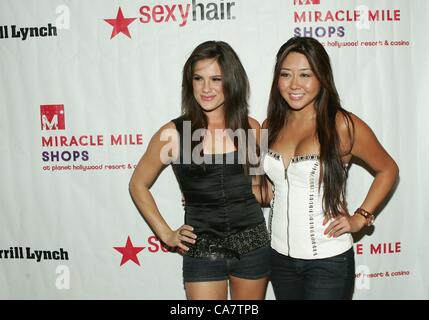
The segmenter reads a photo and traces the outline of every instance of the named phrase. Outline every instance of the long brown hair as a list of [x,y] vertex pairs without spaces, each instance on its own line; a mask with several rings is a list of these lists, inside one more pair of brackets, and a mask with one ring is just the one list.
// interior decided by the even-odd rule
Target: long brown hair
[[[225,127],[234,131],[238,129],[244,129],[245,136],[233,140],[236,148],[238,149],[248,145],[247,139],[252,138],[248,136],[248,130],[250,127],[248,117],[248,100],[250,92],[250,88],[248,78],[245,70],[238,56],[231,46],[225,42],[221,41],[206,41],[197,46],[193,51],[187,60],[183,68],[182,89],[182,114],[186,120],[191,120],[192,131],[199,129],[207,129],[207,118],[205,114],[194,97],[193,86],[193,77],[195,65],[199,61],[207,59],[215,59],[219,65],[222,75],[223,90],[225,99],[224,106]],[[248,152],[246,152],[245,163],[246,168],[249,165]]]
[[347,206],[345,198],[346,188],[347,171],[342,162],[341,157],[340,140],[336,125],[336,119],[338,112],[343,115],[348,127],[349,136],[352,141],[354,127],[350,115],[341,105],[339,96],[335,85],[329,56],[321,43],[311,37],[293,37],[281,46],[276,56],[276,61],[270,95],[267,116],[267,121],[269,130],[268,145],[271,146],[276,140],[280,131],[287,121],[290,111],[290,107],[286,100],[282,97],[278,87],[278,83],[282,64],[289,53],[294,52],[302,54],[307,58],[312,70],[320,82],[321,88],[315,100],[317,137],[320,145],[320,159],[321,167],[319,188],[322,181],[324,186],[323,207],[325,214],[335,217],[347,213]]

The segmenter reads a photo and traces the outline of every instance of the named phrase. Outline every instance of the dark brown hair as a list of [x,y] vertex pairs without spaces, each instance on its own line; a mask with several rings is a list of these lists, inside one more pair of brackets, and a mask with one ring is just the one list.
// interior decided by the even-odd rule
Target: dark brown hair
[[281,46],[277,54],[269,101],[267,119],[269,131],[268,145],[270,146],[275,142],[280,131],[286,123],[290,111],[290,107],[279,91],[278,84],[282,63],[291,52],[301,53],[307,58],[312,70],[319,81],[321,87],[315,101],[316,117],[316,128],[317,136],[320,146],[320,159],[321,167],[319,188],[322,181],[324,186],[323,205],[325,213],[334,217],[347,213],[347,206],[345,198],[346,188],[347,171],[342,162],[339,136],[336,125],[337,114],[341,113],[347,124],[349,136],[352,142],[353,122],[347,111],[341,107],[340,99],[335,85],[329,56],[321,43],[311,37],[293,37]]
[[[207,129],[207,118],[194,96],[193,87],[193,78],[195,66],[198,61],[209,59],[213,59],[217,61],[221,70],[222,75],[223,91],[225,99],[224,103],[225,127],[234,131],[238,129],[244,129],[245,136],[234,139],[234,144],[237,149],[247,145],[247,139],[253,138],[248,136],[248,130],[250,127],[248,117],[248,99],[250,91],[248,78],[238,56],[228,43],[221,41],[206,41],[197,46],[193,51],[187,60],[183,68],[182,89],[182,113],[185,119],[191,121],[192,131],[203,128]],[[246,168],[249,164],[249,152],[246,152]]]
[[224,108],[225,112],[225,126],[233,130],[240,128],[248,128],[248,98],[250,90],[247,75],[244,68],[241,63],[239,58],[230,45],[222,41],[206,41],[195,48],[187,60],[183,68],[182,91],[182,112],[188,120],[192,120],[192,128],[207,128],[207,119],[194,97],[193,88],[193,75],[195,66],[198,61],[209,59],[215,59],[219,64],[222,74],[223,89],[225,98]]

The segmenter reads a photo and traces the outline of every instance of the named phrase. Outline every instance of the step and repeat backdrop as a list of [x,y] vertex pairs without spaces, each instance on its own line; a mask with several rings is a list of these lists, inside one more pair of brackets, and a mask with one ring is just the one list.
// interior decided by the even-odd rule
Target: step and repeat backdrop
[[[0,0],[0,11],[0,299],[185,299],[181,269],[181,256],[164,248],[140,215],[129,196],[128,183],[134,168],[157,129],[180,114],[181,71],[185,61],[194,47],[205,40],[222,40],[228,42],[238,53],[248,74],[251,86],[250,114],[262,123],[265,117],[276,51],[292,36],[311,36],[321,41],[331,56],[337,86],[344,106],[367,122],[400,166],[400,178],[392,194],[382,206],[374,227],[355,236],[356,280],[354,299],[429,299],[429,243],[426,235],[429,222],[427,204],[429,117],[427,98],[429,87],[428,30],[429,2],[425,0],[165,0],[97,0],[93,1],[29,0]],[[181,225],[184,217],[180,192],[171,168],[166,168],[152,189],[160,211],[174,229]],[[373,178],[363,165],[355,164],[350,169],[348,193],[350,211],[360,205]],[[267,292],[267,299],[275,299],[270,285]]]

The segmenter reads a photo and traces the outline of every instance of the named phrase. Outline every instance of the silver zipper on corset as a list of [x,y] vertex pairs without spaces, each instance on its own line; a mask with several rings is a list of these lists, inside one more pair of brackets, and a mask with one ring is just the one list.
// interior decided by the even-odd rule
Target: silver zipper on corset
[[290,241],[289,243],[290,235],[290,226],[289,207],[290,189],[289,180],[287,174],[287,167],[285,170],[285,179],[287,183],[288,188],[287,193],[287,224],[288,222],[287,229],[287,240],[288,254],[290,257]]

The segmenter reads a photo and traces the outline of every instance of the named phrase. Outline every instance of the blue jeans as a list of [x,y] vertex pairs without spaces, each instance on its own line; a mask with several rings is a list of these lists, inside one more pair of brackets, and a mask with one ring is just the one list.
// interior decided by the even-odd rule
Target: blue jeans
[[354,254],[353,247],[347,251],[336,256],[327,258],[310,260],[292,258],[278,253],[278,252],[271,248],[271,263],[272,267],[271,280],[276,299],[281,300],[325,300],[329,299],[336,300],[351,299],[354,290],[355,268]]

